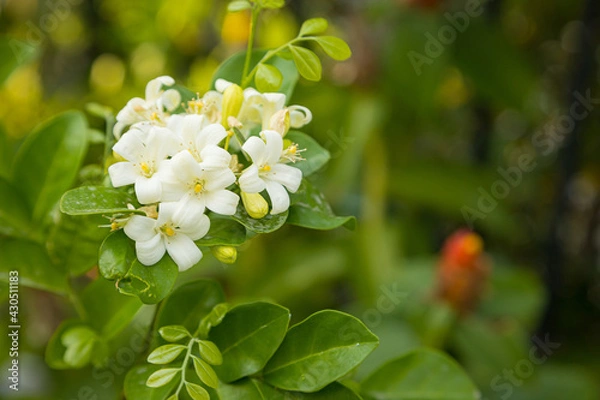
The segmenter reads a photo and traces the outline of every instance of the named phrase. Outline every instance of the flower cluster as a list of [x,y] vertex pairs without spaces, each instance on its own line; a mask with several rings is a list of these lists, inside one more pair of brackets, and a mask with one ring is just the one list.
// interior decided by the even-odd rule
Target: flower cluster
[[112,149],[119,161],[109,167],[108,171],[113,187],[133,185],[136,196],[146,215],[135,215],[122,223],[125,234],[134,241],[138,260],[145,265],[152,265],[158,262],[167,252],[182,271],[194,266],[203,256],[195,242],[207,234],[210,227],[210,213],[228,216],[236,213],[241,195],[248,214],[254,218],[263,218],[267,212],[251,206],[257,198],[267,204],[260,193],[266,189],[271,205],[271,215],[286,212],[290,205],[289,192],[296,192],[302,180],[302,171],[290,164],[302,159],[297,145],[283,139],[290,127],[300,127],[310,122],[312,115],[307,108],[299,106],[285,107],[286,95],[279,93],[261,93],[251,87],[242,90],[239,86],[221,79],[216,82],[216,89],[185,103],[170,77],[164,76],[150,81],[146,88],[146,99],[134,98],[118,113],[114,133],[118,140]]

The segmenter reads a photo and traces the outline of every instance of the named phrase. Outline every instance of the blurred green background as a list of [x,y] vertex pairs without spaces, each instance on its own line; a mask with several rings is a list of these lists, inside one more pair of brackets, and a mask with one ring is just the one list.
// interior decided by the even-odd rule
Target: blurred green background
[[[289,103],[310,107],[315,118],[305,130],[331,152],[332,160],[318,179],[338,214],[358,216],[356,231],[315,232],[289,226],[276,234],[259,237],[240,250],[237,264],[225,266],[209,256],[180,280],[211,275],[222,282],[231,298],[271,298],[290,308],[296,321],[321,308],[335,308],[355,313],[381,338],[381,346],[357,374],[364,376],[381,361],[423,344],[442,347],[462,363],[488,399],[532,399],[600,399],[600,208],[599,117],[600,11],[596,0],[492,0],[478,16],[467,18],[460,32],[450,23],[475,0],[290,0],[283,10],[265,13],[258,30],[258,46],[272,48],[294,37],[303,19],[320,16],[329,18],[334,32],[349,41],[354,57],[343,63],[325,62],[323,83],[301,82]],[[168,0],[0,0],[0,163],[4,172],[20,143],[37,124],[60,112],[98,102],[119,111],[131,97],[142,95],[147,80],[167,74],[194,91],[205,93],[220,62],[246,46],[249,17],[244,13],[226,14],[226,1]],[[65,299],[25,287],[21,296],[24,326],[22,398],[73,399],[82,382],[99,382],[89,371],[50,371],[43,362],[44,346],[59,322],[73,313]],[[433,300],[439,251],[445,238],[461,227],[471,227],[483,237],[493,271],[477,312],[455,321],[446,308]],[[535,335],[560,343],[560,347],[528,376],[507,388],[494,388],[494,379],[527,358]],[[571,128],[560,130],[579,98],[574,93],[592,97],[583,118],[571,118]],[[97,398],[116,398],[124,373],[113,370],[115,380]],[[380,308],[380,299],[393,289],[404,294],[392,310]],[[101,145],[92,141],[86,165],[101,163]],[[515,171],[524,155],[532,160],[528,169]],[[103,120],[89,116],[92,127],[103,131]],[[91,168],[82,169],[79,183],[88,181]],[[0,397],[13,396],[3,383]],[[515,172],[508,180],[499,170]]]

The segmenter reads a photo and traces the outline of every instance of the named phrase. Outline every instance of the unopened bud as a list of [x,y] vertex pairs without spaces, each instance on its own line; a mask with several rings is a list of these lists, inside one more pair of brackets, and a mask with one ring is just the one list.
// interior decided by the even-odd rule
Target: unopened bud
[[224,91],[223,96],[222,109],[221,120],[221,124],[227,129],[229,129],[229,117],[237,117],[238,114],[243,104],[244,96],[242,88],[238,85],[232,84]]
[[285,108],[274,113],[270,119],[269,124],[269,129],[273,130],[279,133],[284,137],[290,129],[290,114],[289,109]]
[[232,246],[215,246],[211,247],[211,251],[215,258],[220,261],[226,264],[232,264],[236,261],[237,257],[237,249]]
[[267,202],[260,193],[247,193],[242,191],[241,196],[243,204],[249,216],[255,219],[260,219],[267,215],[269,211],[269,207]]

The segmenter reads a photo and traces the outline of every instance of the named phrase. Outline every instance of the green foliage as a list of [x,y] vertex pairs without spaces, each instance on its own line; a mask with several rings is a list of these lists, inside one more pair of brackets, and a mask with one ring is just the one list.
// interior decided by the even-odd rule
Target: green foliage
[[122,190],[99,186],[83,186],[66,192],[62,197],[60,203],[60,211],[69,215],[87,215],[100,214],[105,215],[109,214],[130,213],[140,212],[128,208],[128,204],[134,205],[138,202],[128,193]]
[[456,399],[479,399],[480,395],[477,389],[455,361],[438,351],[423,349],[418,349],[385,364],[373,373],[362,382],[361,389],[367,400],[392,399],[398,400],[419,398],[423,400]]
[[271,65],[267,64],[259,64],[257,70],[255,77],[255,81],[256,87],[259,91],[264,92],[274,92],[278,90],[281,86],[283,82],[283,76],[281,72],[275,67]]
[[328,23],[326,19],[322,18],[313,18],[303,22],[298,36],[303,36],[319,34],[325,32],[328,27]]
[[298,46],[290,45],[289,49],[293,57],[294,62],[301,76],[310,81],[318,81],[321,79],[322,71],[322,65],[317,55],[310,50]]
[[0,63],[0,88],[14,71],[23,65],[25,65],[35,58],[39,52],[37,47],[14,38],[2,37],[0,40],[0,59],[2,59],[2,63]]
[[285,138],[298,145],[298,148],[304,150],[301,154],[304,159],[295,162],[293,166],[299,169],[303,172],[303,177],[309,176],[318,171],[329,162],[331,157],[329,152],[321,146],[318,142],[308,135],[298,131],[289,131]]

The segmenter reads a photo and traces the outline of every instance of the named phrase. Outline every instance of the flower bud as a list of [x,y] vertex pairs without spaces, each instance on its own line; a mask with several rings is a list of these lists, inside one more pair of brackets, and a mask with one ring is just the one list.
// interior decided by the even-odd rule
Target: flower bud
[[269,129],[275,131],[279,133],[284,137],[290,129],[290,114],[289,109],[285,108],[274,113],[270,119],[269,124]]
[[260,219],[264,217],[269,211],[269,207],[267,202],[260,193],[247,193],[242,191],[241,196],[243,204],[249,216],[255,219]]
[[221,120],[221,124],[227,129],[229,129],[229,117],[237,117],[238,114],[242,106],[244,98],[243,91],[240,86],[235,84],[231,84],[223,93],[222,109]]
[[211,251],[215,258],[220,261],[226,264],[232,264],[236,261],[237,257],[237,249],[232,246],[215,246],[211,247]]

